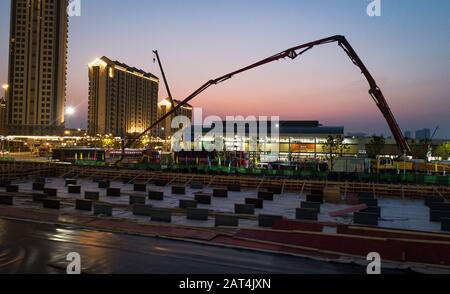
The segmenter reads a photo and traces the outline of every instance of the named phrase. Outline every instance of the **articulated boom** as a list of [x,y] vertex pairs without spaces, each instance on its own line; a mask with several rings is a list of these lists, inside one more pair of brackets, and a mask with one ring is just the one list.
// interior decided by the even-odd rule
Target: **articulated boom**
[[[387,122],[399,148],[400,155],[404,155],[411,152],[410,148],[381,90],[376,83],[374,79],[350,44],[344,36],[338,35],[326,38],[294,47],[267,58],[248,66],[207,82],[187,97],[187,98],[177,105],[169,112],[160,118],[134,140],[139,139],[173,114],[200,94],[212,86],[221,83],[230,79],[236,75],[275,61],[286,58],[295,59],[316,46],[330,43],[337,42],[341,48],[345,51],[353,63],[361,69],[362,73],[366,78],[370,87],[369,93],[375,102]],[[123,147],[127,148],[133,143],[130,141]]]

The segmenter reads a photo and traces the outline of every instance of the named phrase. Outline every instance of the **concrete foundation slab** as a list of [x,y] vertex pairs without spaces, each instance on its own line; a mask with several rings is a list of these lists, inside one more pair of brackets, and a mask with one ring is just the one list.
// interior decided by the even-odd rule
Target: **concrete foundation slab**
[[442,203],[430,203],[430,206],[429,206],[431,210],[446,211],[450,211],[450,203],[444,202],[440,202]]
[[66,179],[65,181],[65,185],[67,186],[72,185],[77,185],[77,180],[75,179]]
[[42,193],[33,193],[32,196],[32,201],[35,202],[41,202],[48,197],[46,196],[48,195],[46,195]]
[[163,222],[168,222],[168,223],[172,222],[172,214],[171,210],[163,208],[152,208],[151,213],[151,219],[152,221]]
[[200,204],[210,205],[212,202],[212,195],[204,193],[196,193],[195,196],[195,200]]
[[296,211],[296,219],[301,220],[312,220],[317,221],[318,219],[318,211],[315,209],[297,208]]
[[264,214],[260,214],[258,217],[258,223],[260,227],[271,228],[273,227],[275,221],[284,219],[283,218],[283,216],[279,215],[272,215]]
[[323,190],[318,189],[315,189],[311,190],[311,195],[324,196],[324,190],[322,189]]
[[354,215],[354,223],[356,224],[365,225],[378,226],[378,215],[375,213],[355,212]]
[[1,180],[0,182],[0,186],[1,188],[5,188],[13,183],[9,180]]
[[88,211],[92,211],[93,203],[93,202],[89,200],[77,199],[76,202],[76,210]]
[[188,200],[182,199],[180,200],[179,201],[179,208],[183,209],[192,208],[197,208],[197,201],[193,200]]
[[324,204],[324,196],[322,195],[314,194],[310,194],[306,196],[307,202],[314,202]]
[[45,183],[35,182],[32,185],[32,190],[35,191],[43,191],[45,187]]
[[137,192],[146,192],[147,188],[147,185],[144,183],[135,183],[134,186],[134,191]]
[[365,204],[370,207],[377,207],[378,205],[378,199],[370,198],[359,198],[360,205],[361,204]]
[[103,203],[94,203],[94,215],[102,215],[110,217],[113,215],[113,209],[112,205]]
[[444,231],[450,232],[450,218],[442,218],[441,221],[441,230]]
[[235,192],[241,192],[241,188],[240,184],[231,184],[227,186],[228,191]]
[[238,214],[245,214],[254,215],[255,213],[255,205],[251,204],[235,204],[235,213]]
[[361,211],[361,212],[366,213],[372,213],[377,214],[378,218],[381,218],[381,207],[377,206],[371,206],[373,207],[369,207],[366,209]]
[[266,201],[273,201],[274,199],[274,194],[273,192],[263,191],[259,191],[258,194],[258,198],[261,199],[265,200]]
[[263,209],[264,207],[264,203],[263,199],[253,198],[246,198],[245,201],[246,204],[250,204],[254,205],[256,209]]
[[184,186],[172,186],[172,194],[179,195],[185,195],[186,193],[186,187]]
[[58,189],[52,188],[44,188],[43,192],[49,197],[57,197],[58,195]]
[[445,202],[445,199],[443,197],[439,196],[427,196],[425,199],[425,204],[426,206],[430,206],[430,204],[435,203],[441,203]]
[[6,192],[11,193],[18,193],[19,191],[19,186],[17,185],[7,185],[6,188]]
[[441,222],[441,219],[444,218],[450,218],[450,211],[444,211],[434,210],[430,210],[430,222]]
[[303,208],[310,209],[316,209],[320,214],[321,210],[321,203],[317,202],[314,202],[302,201],[300,205],[302,209]]
[[373,199],[375,198],[373,192],[359,192],[357,195],[358,199],[363,198],[369,198]]
[[155,180],[154,182],[155,186],[159,187],[163,187],[167,185],[168,183],[168,181],[164,180]]
[[80,194],[81,192],[81,186],[79,185],[74,185],[70,184],[66,187],[68,187],[68,193],[71,194]]
[[100,192],[96,191],[85,191],[85,199],[87,200],[98,201],[100,198]]
[[11,206],[14,205],[14,197],[11,195],[1,195],[0,198],[0,205],[7,205]]
[[213,195],[214,197],[223,198],[227,198],[228,196],[228,190],[224,189],[214,189],[213,191]]
[[196,220],[207,221],[209,216],[209,211],[206,209],[192,208],[188,208],[187,211],[187,219],[192,220]]
[[142,216],[146,216],[150,217],[151,215],[152,209],[152,205],[140,204],[134,204],[133,207],[133,214],[135,215]]
[[121,189],[119,188],[108,188],[107,191],[107,196],[110,197],[121,197]]
[[36,183],[40,183],[45,185],[46,183],[46,178],[44,177],[38,177],[33,181]]
[[110,182],[108,181],[102,180],[98,182],[98,188],[102,189],[106,189],[110,188]]
[[42,200],[43,206],[44,208],[51,209],[59,210],[61,206],[60,201],[61,200],[48,199],[44,199]]
[[269,191],[267,192],[273,192],[271,193],[276,194],[278,195],[282,194],[282,187],[278,187],[274,186],[273,187],[269,187],[267,190]]
[[239,217],[234,215],[216,215],[215,220],[215,225],[216,227],[220,226],[237,227],[239,226]]
[[148,197],[150,200],[163,201],[164,199],[164,192],[156,191],[149,191],[148,193]]
[[190,184],[190,188],[196,190],[198,190],[203,189],[204,185],[201,183],[197,182],[193,182]]
[[135,195],[131,195],[129,198],[129,203],[130,205],[137,204],[145,204],[146,202],[146,197],[144,196]]

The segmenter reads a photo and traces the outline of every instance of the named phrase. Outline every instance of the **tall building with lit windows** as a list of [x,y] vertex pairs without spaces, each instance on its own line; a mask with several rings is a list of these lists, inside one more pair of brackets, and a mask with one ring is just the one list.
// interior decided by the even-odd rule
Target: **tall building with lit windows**
[[[157,110],[159,83],[159,79],[150,73],[144,71],[110,59],[106,57],[102,57],[89,64],[89,102],[88,125],[88,134],[92,136],[99,134],[111,134],[116,137],[124,137],[131,134],[143,133],[157,118]],[[156,135],[156,128],[151,135]]]
[[7,117],[6,121],[8,133],[14,135],[58,135],[64,132],[64,118],[66,90],[67,47],[68,43],[68,16],[67,12],[68,0],[11,0],[11,9],[9,67],[8,83],[9,87],[9,96],[7,100]]

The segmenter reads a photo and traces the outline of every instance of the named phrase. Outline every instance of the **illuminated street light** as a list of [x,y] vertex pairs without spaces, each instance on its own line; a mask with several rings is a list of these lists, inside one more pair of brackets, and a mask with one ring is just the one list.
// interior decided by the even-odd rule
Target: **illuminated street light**
[[76,112],[75,108],[71,107],[67,107],[66,112],[67,115],[72,116],[76,113]]
[[8,84],[4,84],[3,86],[2,84],[2,88],[4,91],[4,95],[7,100],[8,98],[8,94],[9,86]]

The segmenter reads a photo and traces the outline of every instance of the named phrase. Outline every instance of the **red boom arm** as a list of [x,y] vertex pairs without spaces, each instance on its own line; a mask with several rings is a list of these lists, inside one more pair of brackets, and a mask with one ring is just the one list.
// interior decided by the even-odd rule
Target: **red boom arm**
[[[410,148],[402,133],[402,132],[381,90],[376,83],[374,79],[350,44],[344,36],[338,35],[308,43],[289,49],[248,66],[218,78],[208,81],[170,111],[154,123],[146,130],[135,139],[139,139],[174,113],[183,106],[213,85],[216,85],[225,81],[238,74],[275,61],[286,58],[294,59],[316,46],[330,43],[337,42],[349,56],[353,63],[361,69],[362,73],[366,78],[370,86],[369,93],[374,100],[379,109],[385,118],[396,141],[400,151],[403,155],[411,152]],[[129,147],[130,142],[124,147]]]

